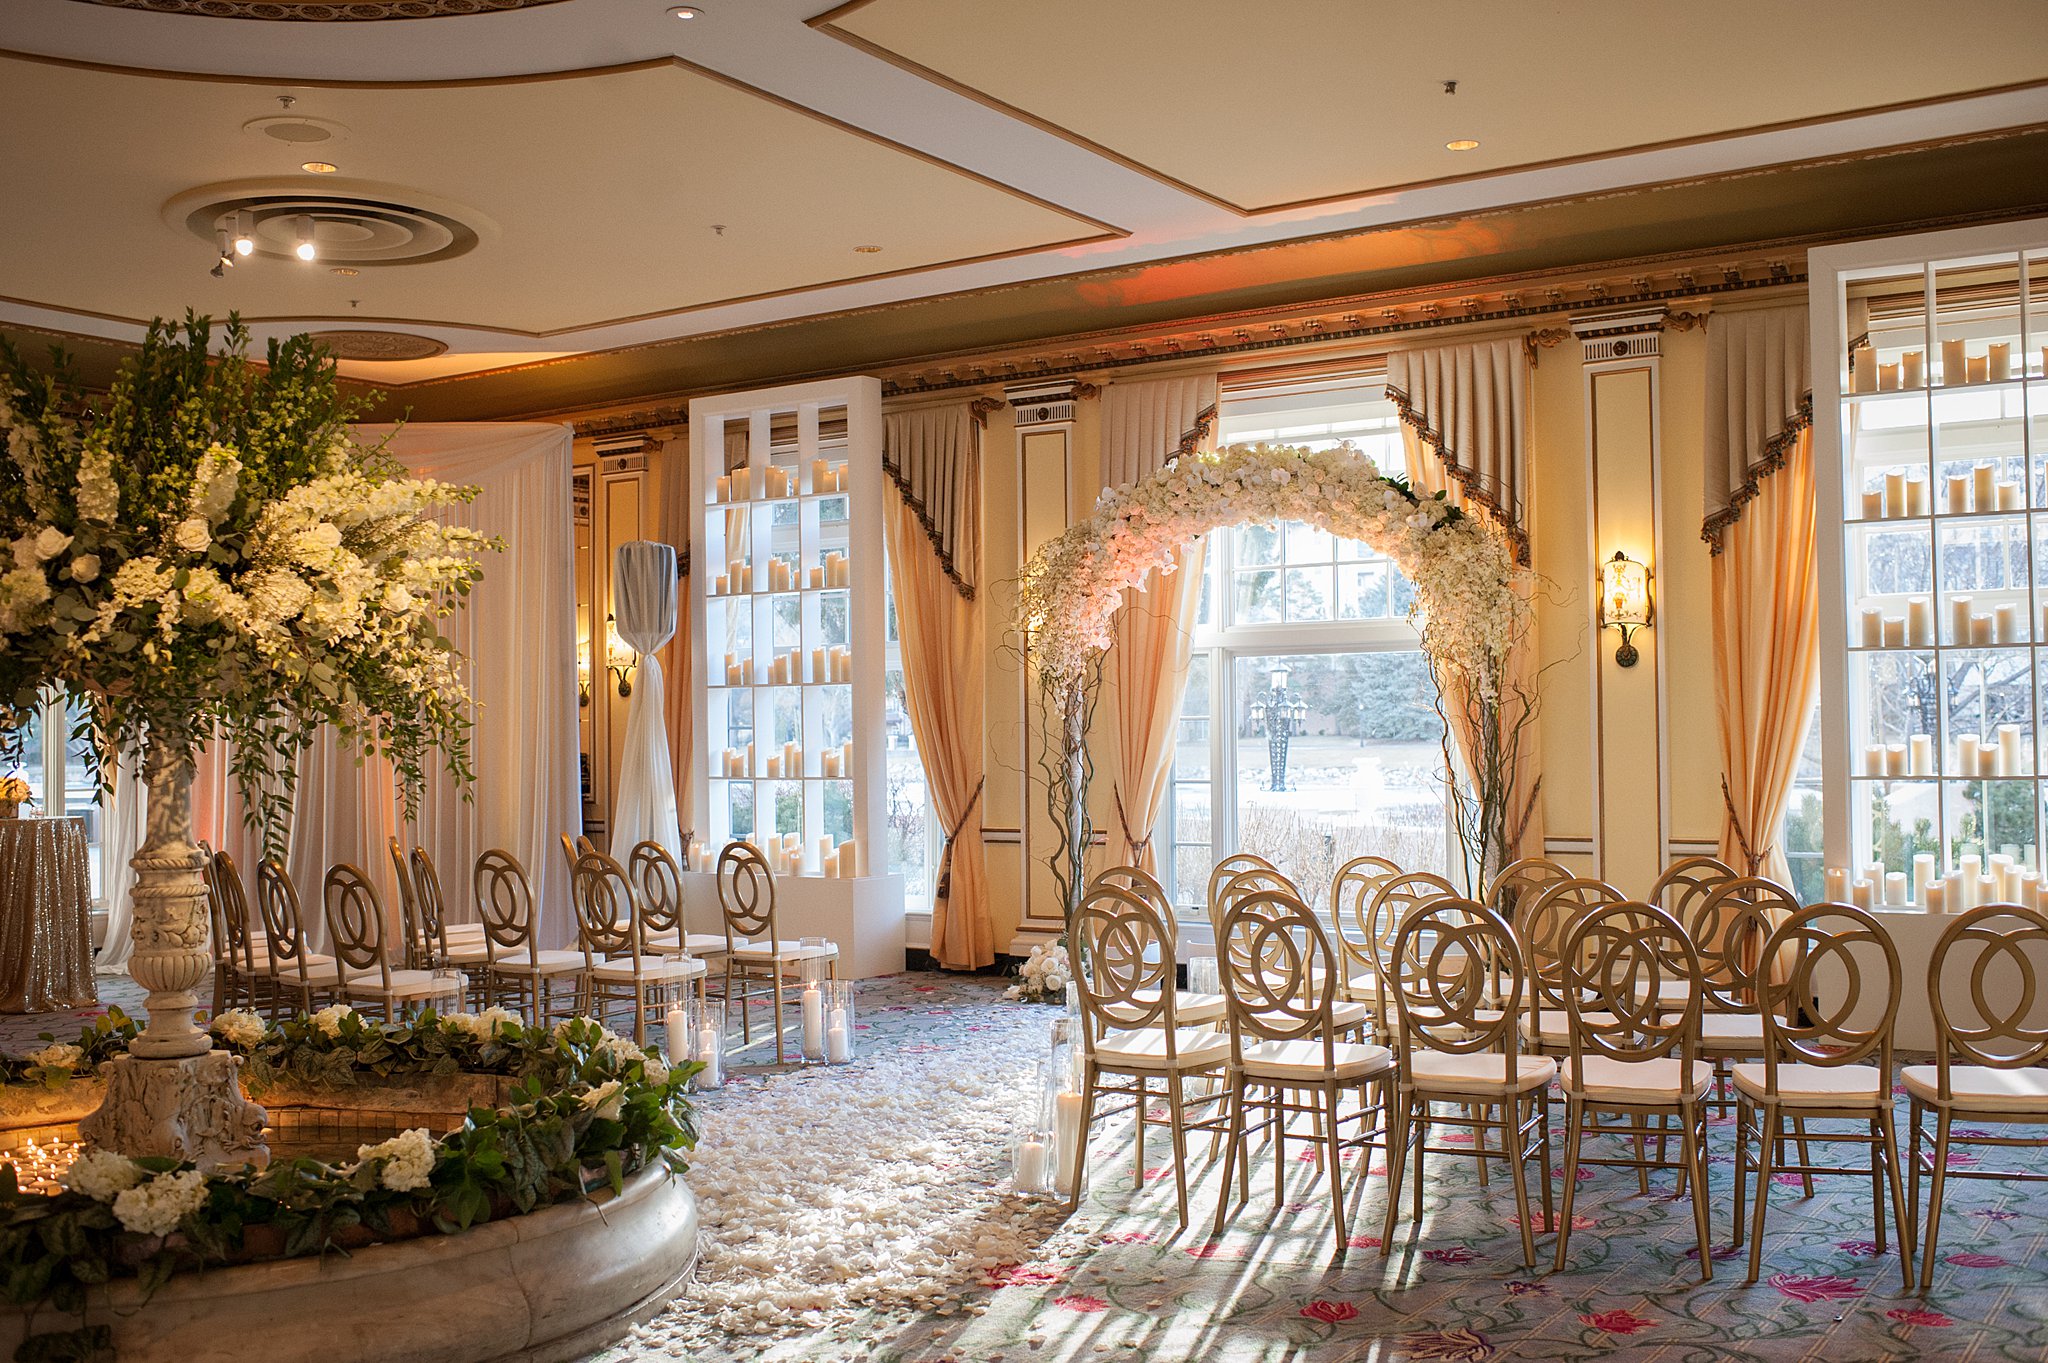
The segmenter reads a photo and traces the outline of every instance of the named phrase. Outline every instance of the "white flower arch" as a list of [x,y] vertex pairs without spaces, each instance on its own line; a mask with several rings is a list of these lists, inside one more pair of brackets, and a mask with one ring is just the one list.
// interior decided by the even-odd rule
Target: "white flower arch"
[[1062,696],[1084,685],[1092,659],[1110,646],[1112,624],[1126,588],[1140,588],[1152,570],[1173,571],[1178,549],[1223,526],[1296,520],[1366,544],[1391,558],[1416,589],[1410,614],[1423,620],[1423,648],[1440,676],[1451,673],[1482,697],[1494,696],[1508,650],[1525,629],[1530,607],[1516,587],[1521,574],[1504,539],[1439,498],[1418,498],[1404,483],[1384,477],[1370,458],[1349,444],[1321,450],[1260,444],[1228,447],[1212,455],[1187,456],[1132,484],[1104,491],[1091,515],[1039,549],[1022,573],[1018,623],[1028,636],[1028,659],[1043,689]]

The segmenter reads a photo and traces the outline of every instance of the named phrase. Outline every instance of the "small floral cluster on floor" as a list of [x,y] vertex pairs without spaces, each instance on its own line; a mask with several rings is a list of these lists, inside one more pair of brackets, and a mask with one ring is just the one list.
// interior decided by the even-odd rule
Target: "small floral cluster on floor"
[[1019,968],[1018,983],[1006,990],[1006,997],[1031,1002],[1047,1002],[1062,1001],[1071,978],[1071,965],[1064,945],[1040,943],[1033,946],[1029,956]]
[[1375,1157],[1342,1262],[1335,1262],[1323,1176],[1289,1150],[1286,1196],[1275,1205],[1271,1153],[1256,1154],[1251,1201],[1218,1238],[1208,1233],[1220,1181],[1203,1140],[1191,1143],[1193,1225],[1177,1234],[1169,1147],[1157,1129],[1138,1183],[1127,1116],[1098,1124],[1087,1198],[1069,1221],[1061,1204],[1014,1199],[1005,1181],[1009,1148],[1052,1015],[1004,1004],[998,981],[914,974],[863,984],[863,1059],[855,1067],[742,1080],[700,1103],[702,1136],[689,1177],[701,1200],[706,1250],[698,1281],[658,1319],[600,1357],[605,1363],[674,1357],[759,1363],[1092,1363],[1102,1358],[1274,1363],[1569,1361],[1764,1363],[2048,1356],[2048,1318],[2030,1304],[2048,1300],[2047,1218],[2016,1184],[1953,1181],[1935,1282],[1924,1296],[1899,1291],[1896,1247],[1874,1242],[1865,1178],[1819,1179],[1811,1202],[1796,1185],[1775,1188],[1762,1282],[1743,1287],[1744,1258],[1727,1247],[1733,1169],[1723,1158],[1710,1171],[1716,1281],[1699,1283],[1689,1204],[1661,1174],[1644,1197],[1628,1170],[1583,1168],[1567,1271],[1549,1272],[1550,1239],[1538,1239],[1539,1267],[1524,1267],[1508,1179],[1479,1188],[1470,1158],[1432,1155],[1422,1232],[1404,1216],[1390,1257],[1378,1253],[1385,1176]]

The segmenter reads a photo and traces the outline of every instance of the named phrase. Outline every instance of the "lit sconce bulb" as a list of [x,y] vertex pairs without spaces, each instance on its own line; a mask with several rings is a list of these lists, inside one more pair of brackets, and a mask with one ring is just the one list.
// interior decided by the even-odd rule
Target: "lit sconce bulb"
[[235,225],[232,245],[235,254],[244,257],[250,256],[254,252],[255,245],[249,220],[246,214],[238,211],[235,215]]
[[314,237],[314,224],[311,216],[300,214],[295,219],[297,242],[294,253],[300,260],[310,262],[316,259],[317,253]]

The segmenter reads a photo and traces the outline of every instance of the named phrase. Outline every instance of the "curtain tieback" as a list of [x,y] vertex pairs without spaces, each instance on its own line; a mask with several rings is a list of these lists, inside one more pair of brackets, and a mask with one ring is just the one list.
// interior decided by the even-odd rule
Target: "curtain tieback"
[[1741,819],[1732,800],[1732,794],[1725,772],[1720,780],[1726,810],[1736,842],[1746,861],[1746,874],[1753,877],[1759,874],[1761,865],[1772,848],[1768,845],[1760,852],[1753,849],[1747,836]]
[[981,797],[985,783],[985,775],[977,784],[961,816],[946,833],[943,839],[939,871],[935,886],[934,897],[935,902],[946,900],[950,894],[950,875],[955,841],[972,815]]
[[1129,849],[1132,864],[1136,864],[1142,860],[1153,839],[1150,831],[1141,839],[1133,834],[1124,805],[1121,799],[1120,788],[1113,784],[1112,793],[1118,820],[1125,841]]

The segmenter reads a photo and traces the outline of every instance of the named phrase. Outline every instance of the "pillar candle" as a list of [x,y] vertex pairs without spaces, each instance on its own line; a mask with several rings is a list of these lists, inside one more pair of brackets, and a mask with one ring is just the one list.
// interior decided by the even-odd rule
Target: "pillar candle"
[[1956,774],[1967,777],[1976,775],[1978,770],[1979,739],[1975,734],[1962,734],[1956,738]]
[[1916,350],[1902,352],[1901,361],[1901,374],[1902,386],[1909,388],[1918,388],[1924,386],[1925,378],[1924,352]]
[[1930,883],[1922,900],[1923,908],[1930,913],[1947,913],[1947,896],[1948,886],[1943,880]]
[[1913,858],[1913,902],[1926,904],[1929,887],[1937,883],[1936,858],[1930,853],[1918,853]]
[[1924,473],[1917,471],[1908,473],[1905,481],[1906,493],[1906,514],[1918,517],[1929,515],[1928,483]]
[[2018,480],[2000,481],[1996,488],[1998,510],[2023,510],[2025,506],[2025,494],[2024,485]]
[[1906,619],[1902,616],[1886,616],[1881,619],[1881,636],[1883,645],[1887,647],[1903,647],[1906,642]]
[[714,501],[722,503],[731,500],[731,479],[727,476],[721,476],[716,479]]
[[1959,595],[1950,597],[1950,643],[1957,645],[1965,645],[1969,644],[1970,630],[1969,622],[1972,612],[1973,598],[1966,595]]
[[842,874],[849,877],[857,876],[858,872],[859,860],[856,840],[849,838],[839,843],[837,853]]
[[795,741],[786,741],[783,747],[783,763],[785,771],[795,774],[801,764],[801,748]]
[[1907,748],[1905,744],[1891,744],[1886,747],[1885,760],[1885,774],[1892,776],[1903,776],[1907,774]]
[[1868,879],[1858,878],[1851,885],[1851,903],[1855,907],[1867,910],[1873,907],[1873,885]]
[[1864,491],[1861,496],[1861,518],[1865,520],[1875,520],[1883,518],[1885,514],[1884,496],[1882,488]]
[[720,596],[728,594],[728,588],[729,578],[723,574],[719,574],[714,580],[714,585],[712,594]]
[[1968,381],[1974,384],[1988,381],[1989,373],[1988,356],[1970,356],[1967,362]]
[[2025,774],[2022,727],[2016,723],[1999,724],[1996,731],[1999,756],[2000,776],[2019,776]]
[[1875,391],[1877,366],[1873,347],[1867,343],[1852,348],[1850,353],[1851,369],[1851,392],[1866,392]]
[[1979,462],[1972,468],[1972,509],[1979,512],[1993,510],[1996,506],[1995,484],[1996,466],[1990,462]]
[[1942,370],[1941,382],[1945,386],[1959,385],[1967,381],[1964,344],[1961,340],[1943,340],[1941,344]]
[[2016,602],[1999,603],[1994,609],[1993,631],[1996,642],[2003,644],[2024,642],[2021,627],[2020,607]]
[[1933,755],[1932,736],[1925,734],[1914,734],[1909,736],[1909,774],[1917,776],[1935,776]]
[[2042,609],[2041,631],[2037,637],[2044,639],[2048,639],[2048,603],[2044,603]]
[[1997,764],[1998,766],[1999,751],[1995,741],[1980,741],[1978,756],[1979,760],[1978,775],[1985,777],[1993,777],[1998,775]]
[[1961,474],[1950,474],[1945,477],[1947,492],[1947,514],[1961,514],[1970,510],[1969,501],[1970,476]]
[[765,759],[765,774],[768,779],[779,779],[782,774],[782,760],[779,754],[768,754]]
[[1907,514],[1905,471],[1899,467],[1885,471],[1884,480],[1884,514],[1888,517],[1899,517]]
[[1900,385],[1900,366],[1896,363],[1881,363],[1877,366],[1879,379],[1878,388],[1883,391],[1896,391]]
[[1883,895],[1883,903],[1890,906],[1902,906],[1908,903],[1907,892],[1907,876],[1900,872],[1889,872],[1884,876]]
[[1989,646],[1996,641],[1994,616],[1989,613],[1972,613],[1969,623],[1969,643],[1973,646]]
[[1880,776],[1884,774],[1885,756],[1885,746],[1881,744],[1870,744],[1865,747],[1862,774],[1869,776]]
[[726,685],[730,687],[738,687],[742,685],[744,674],[742,666],[737,663],[729,663],[726,670]]
[[825,584],[824,570],[822,566],[814,565],[809,569],[808,580],[809,587],[813,589],[821,589]]
[[2041,350],[2041,371],[2044,377],[2048,377],[2048,345],[2044,345]]
[[1831,867],[1824,870],[1826,902],[1837,903],[1847,902],[1848,890],[1848,873],[1845,868]]
[[668,1061],[672,1064],[686,1063],[690,1058],[690,1035],[687,1023],[687,1015],[681,1004],[674,1004],[666,1011],[665,1028]]
[[813,493],[824,491],[826,482],[828,465],[826,460],[819,458],[811,461],[811,484]]
[[1949,912],[1960,912],[1966,906],[1967,894],[1965,887],[1967,882],[1961,871],[1957,869],[1949,872],[1943,879],[1944,900]]
[[1909,643],[1914,646],[1931,646],[1934,640],[1932,600],[1922,595],[1908,599],[1907,631]]
[[756,769],[755,760],[755,745],[752,740],[745,745],[743,774],[751,775]]
[[827,671],[827,650],[822,647],[814,647],[811,651],[811,672],[810,681],[815,682],[820,682],[828,680]]
[[[1973,895],[1973,907],[1999,902],[1999,894],[1996,878],[1987,874],[1980,877]],[[1981,359],[1972,363],[1981,363]]]

